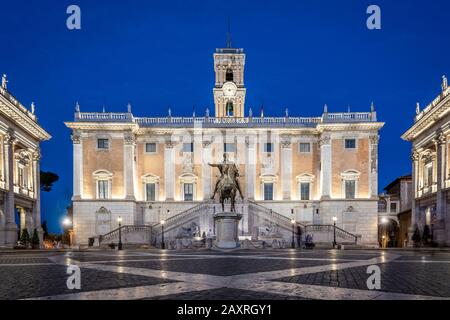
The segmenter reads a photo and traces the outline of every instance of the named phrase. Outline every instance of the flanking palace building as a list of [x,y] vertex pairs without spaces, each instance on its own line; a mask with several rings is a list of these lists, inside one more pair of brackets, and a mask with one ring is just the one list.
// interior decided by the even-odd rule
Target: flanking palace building
[[51,136],[38,124],[33,102],[30,110],[25,107],[8,91],[6,75],[2,75],[0,91],[0,247],[12,247],[17,244],[19,233],[26,229],[31,236],[36,228],[42,245],[42,236],[40,202],[40,141],[50,140]]
[[431,241],[440,246],[450,246],[450,144],[450,89],[447,78],[444,76],[442,80],[441,91],[437,97],[427,106],[422,111],[417,103],[415,122],[402,137],[405,140],[412,142],[412,171],[413,197],[410,229],[409,234],[411,239],[417,230],[422,238],[428,228]]
[[[164,223],[166,239],[203,235],[214,236],[215,230],[213,215],[220,210],[218,204],[211,199],[218,175],[208,164],[221,162],[224,154],[239,167],[240,185],[245,199],[237,203],[237,209],[243,216],[239,224],[239,233],[243,238],[255,240],[282,237],[290,242],[292,223],[302,226],[328,241],[330,228],[336,221],[339,239],[343,241],[355,238],[360,244],[378,245],[378,153],[379,131],[384,124],[378,121],[373,105],[369,112],[330,113],[325,106],[322,116],[308,118],[289,115],[287,109],[283,117],[267,117],[262,112],[255,115],[245,102],[247,93],[244,80],[246,57],[243,49],[233,48],[228,44],[226,48],[217,49],[214,55],[215,82],[213,88],[215,109],[213,115],[208,109],[200,116],[178,117],[169,110],[167,117],[135,117],[129,105],[125,113],[82,112],[77,104],[74,121],[65,123],[72,130],[73,150],[73,224],[76,243],[83,244],[104,239],[111,239],[120,221],[128,232],[147,230],[158,233]],[[160,241],[143,235],[142,242]]]

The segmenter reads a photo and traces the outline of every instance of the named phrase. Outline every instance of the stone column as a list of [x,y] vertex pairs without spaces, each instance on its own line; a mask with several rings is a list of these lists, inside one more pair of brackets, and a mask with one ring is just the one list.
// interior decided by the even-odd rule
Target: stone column
[[35,228],[37,229],[39,236],[41,245],[43,240],[43,231],[41,225],[41,217],[40,194],[40,163],[41,155],[38,149],[33,155],[33,162],[34,184],[33,188],[34,190],[35,202],[33,208],[33,219],[35,224]]
[[256,172],[256,162],[257,158],[256,149],[256,136],[248,136],[246,139],[247,154],[246,157],[246,182],[247,186],[246,188],[247,198],[251,200],[255,200],[255,194]]
[[73,131],[72,135],[73,147],[73,196],[72,200],[78,200],[82,198],[83,190],[83,152],[81,132],[77,131]]
[[292,145],[290,136],[282,136],[281,139],[281,169],[282,185],[281,183],[283,200],[291,200],[292,178]]
[[445,223],[444,219],[446,214],[446,198],[444,188],[445,190],[446,171],[445,167],[446,159],[446,139],[445,135],[440,131],[437,136],[434,140],[436,146],[437,154],[436,160],[437,168],[437,185],[436,218],[435,222],[432,219],[433,228],[433,232],[435,236],[436,241],[441,244],[445,244],[446,239],[445,232]]
[[321,199],[331,199],[332,174],[332,156],[331,143],[331,139],[329,135],[324,135],[319,139],[319,144],[321,152],[321,160],[320,181]]
[[125,199],[130,200],[135,200],[135,153],[136,137],[134,133],[130,132],[124,134],[124,179]]
[[412,195],[411,218],[411,224],[409,228],[409,233],[408,237],[409,241],[408,243],[408,247],[413,247],[413,243],[412,238],[416,227],[416,223],[417,211],[421,209],[416,207],[416,199],[418,195],[419,181],[419,155],[417,151],[413,150],[411,155],[411,159],[413,164],[412,169]]
[[175,176],[175,143],[169,140],[167,140],[165,144],[164,157],[164,174],[165,196],[167,201],[173,201],[175,197],[175,181],[176,183]]
[[6,173],[5,176],[6,180],[6,185],[8,190],[6,195],[5,204],[5,216],[6,220],[5,229],[5,241],[6,245],[11,246],[15,245],[18,239],[17,234],[18,229],[15,220],[15,206],[14,183],[14,143],[16,139],[15,136],[14,131],[10,130],[7,133],[4,140],[5,150],[5,157],[6,161],[5,166]]
[[212,162],[212,158],[211,141],[203,141],[203,149],[202,174],[203,196],[203,200],[208,200],[211,196],[211,167],[207,164]]
[[369,197],[373,199],[377,199],[378,197],[378,153],[379,137],[377,134],[376,136],[372,136],[369,138],[370,144],[370,158],[369,191]]

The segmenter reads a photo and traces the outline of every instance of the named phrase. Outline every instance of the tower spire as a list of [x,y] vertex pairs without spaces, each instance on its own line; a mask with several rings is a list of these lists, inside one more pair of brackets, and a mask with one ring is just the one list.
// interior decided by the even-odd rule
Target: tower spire
[[227,39],[227,43],[226,47],[228,48],[232,48],[231,35],[231,26],[230,17],[228,17],[228,24]]

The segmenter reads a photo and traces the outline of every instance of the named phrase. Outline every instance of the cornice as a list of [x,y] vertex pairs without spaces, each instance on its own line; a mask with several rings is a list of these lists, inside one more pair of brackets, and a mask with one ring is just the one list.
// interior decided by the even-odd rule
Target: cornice
[[97,122],[65,122],[64,124],[69,128],[73,130],[99,130],[118,131],[131,130],[135,132],[139,129],[138,125],[134,123],[117,123]]
[[2,95],[0,95],[0,112],[4,114],[6,117],[12,121],[19,127],[29,134],[34,138],[40,141],[49,140],[51,139],[51,135],[47,132],[37,123],[35,119],[31,118],[27,113],[25,113],[7,99]]
[[342,131],[362,131],[377,130],[377,131],[383,128],[385,124],[386,123],[380,122],[369,122],[365,123],[350,123],[328,124],[319,124],[317,125],[317,129],[319,133],[325,132]]
[[419,135],[432,126],[435,122],[439,120],[450,111],[450,95],[447,95],[439,104],[430,109],[426,112],[415,122],[413,126],[409,129],[402,135],[402,139],[408,141],[412,141],[416,139]]

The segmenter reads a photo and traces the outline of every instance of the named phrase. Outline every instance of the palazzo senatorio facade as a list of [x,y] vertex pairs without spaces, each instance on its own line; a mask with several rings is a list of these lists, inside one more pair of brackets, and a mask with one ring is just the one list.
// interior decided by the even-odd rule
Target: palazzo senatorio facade
[[[446,77],[444,76],[442,82],[440,94],[427,106],[422,111],[417,103],[415,122],[402,137],[404,140],[412,142],[412,162],[413,198],[411,220],[411,225],[409,231],[410,240],[417,228],[422,238],[426,227],[430,232],[433,243],[442,246],[450,246],[450,240],[450,114],[450,88]],[[409,241],[409,245],[413,245],[413,241]]]
[[224,152],[240,169],[240,183],[245,199],[237,202],[237,209],[243,216],[239,224],[239,235],[248,239],[282,237],[290,240],[293,220],[300,226],[310,226],[310,232],[329,232],[335,216],[341,239],[357,236],[359,243],[377,245],[378,157],[379,130],[384,126],[377,119],[373,105],[368,112],[330,113],[325,106],[322,116],[308,118],[290,115],[287,109],[282,117],[269,117],[261,113],[255,114],[245,103],[247,92],[244,81],[246,58],[244,50],[228,46],[214,53],[215,83],[212,83],[215,109],[185,117],[174,115],[169,109],[167,117],[136,117],[129,106],[125,113],[82,112],[77,104],[74,121],[65,123],[72,131],[74,171],[73,212],[75,241],[79,244],[86,244],[90,238],[111,234],[117,229],[119,215],[128,231],[142,226],[150,226],[156,235],[161,229],[161,220],[165,226],[165,240],[190,235],[215,235],[213,214],[220,209],[216,201],[210,200],[218,177],[218,171],[207,164],[222,162]]
[[8,90],[6,76],[3,74],[0,90],[0,247],[11,247],[17,244],[19,232],[26,229],[31,237],[35,229],[38,231],[42,245],[42,235],[40,205],[40,143],[51,138],[49,134],[38,124],[33,103],[30,111],[22,105]]

